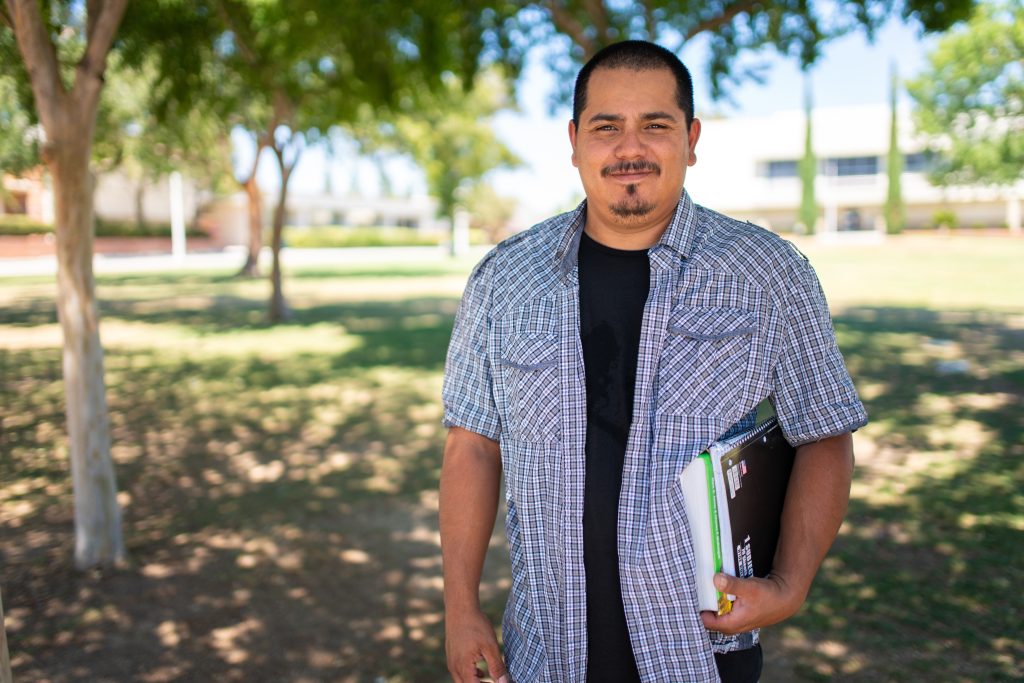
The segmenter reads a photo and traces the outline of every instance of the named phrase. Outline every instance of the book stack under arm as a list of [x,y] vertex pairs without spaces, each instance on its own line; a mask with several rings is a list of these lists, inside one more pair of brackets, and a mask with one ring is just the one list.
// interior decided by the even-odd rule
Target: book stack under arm
[[722,615],[730,612],[734,597],[717,591],[713,584],[713,576],[718,572],[744,578],[767,576],[771,570],[780,530],[782,510],[796,449],[787,442],[773,411],[766,400],[753,428],[711,445],[688,465],[679,477],[694,550],[699,607]]

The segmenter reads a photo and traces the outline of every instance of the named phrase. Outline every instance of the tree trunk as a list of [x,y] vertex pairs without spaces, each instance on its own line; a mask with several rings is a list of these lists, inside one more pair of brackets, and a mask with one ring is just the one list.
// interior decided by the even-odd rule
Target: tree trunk
[[71,128],[53,137],[62,142],[53,149],[47,160],[54,182],[58,268],[57,277],[57,310],[64,337],[63,367],[75,514],[75,564],[79,569],[121,563],[126,559],[114,469],[110,451],[110,434],[104,375],[104,358],[100,338],[93,272],[93,229],[92,180],[89,169],[91,139],[78,139]]
[[2,597],[0,597],[0,683],[13,683],[13,676],[11,668],[4,623],[4,616],[2,602]]
[[253,277],[259,277],[259,258],[262,247],[262,208],[260,191],[256,179],[255,170],[246,181],[242,184],[247,196],[248,238],[248,249],[246,261],[239,273],[240,276]]
[[136,187],[134,200],[135,204],[135,219],[136,225],[140,232],[145,232],[146,223],[145,218],[145,211],[144,204],[146,187],[145,186],[146,181],[144,179],[139,181]]
[[93,273],[93,190],[89,164],[98,106],[108,54],[128,0],[91,0],[86,3],[87,42],[70,91],[64,86],[50,28],[40,12],[40,5],[32,0],[7,0],[8,15],[31,83],[36,110],[47,135],[41,154],[53,177],[55,201],[55,229],[57,241],[57,310],[64,337],[63,366],[75,514],[75,565],[80,569],[124,562],[125,552],[110,443],[109,424]]
[[287,189],[291,173],[294,167],[294,163],[290,165],[284,163],[282,154],[278,154],[281,179],[281,186],[278,200],[274,213],[272,231],[272,253],[273,257],[271,278],[272,290],[269,312],[270,322],[281,322],[287,320],[291,317],[291,313],[283,294],[280,255],[283,238],[283,228],[285,220]]

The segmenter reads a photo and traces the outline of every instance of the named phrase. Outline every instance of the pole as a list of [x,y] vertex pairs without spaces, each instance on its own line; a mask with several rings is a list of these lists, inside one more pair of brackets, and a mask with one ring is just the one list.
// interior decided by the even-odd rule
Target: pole
[[186,244],[184,220],[184,205],[181,172],[175,171],[170,174],[169,180],[170,188],[170,206],[172,241],[172,255],[175,262],[180,263],[184,261],[186,252]]

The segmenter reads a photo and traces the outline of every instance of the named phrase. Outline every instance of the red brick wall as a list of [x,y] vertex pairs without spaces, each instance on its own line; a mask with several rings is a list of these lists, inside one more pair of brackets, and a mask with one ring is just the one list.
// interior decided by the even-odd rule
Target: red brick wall
[[[94,241],[94,253],[103,254],[171,254],[171,238],[111,237],[97,237]],[[55,254],[56,245],[53,233],[40,235],[0,235],[0,258],[25,258],[47,256]],[[188,251],[208,251],[215,248],[213,241],[207,238],[188,238],[186,242]]]

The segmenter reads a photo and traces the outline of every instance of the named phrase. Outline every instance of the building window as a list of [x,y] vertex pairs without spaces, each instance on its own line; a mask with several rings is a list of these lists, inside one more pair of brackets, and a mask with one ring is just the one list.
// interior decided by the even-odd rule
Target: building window
[[913,173],[922,173],[930,171],[933,165],[933,156],[931,152],[922,152],[907,154],[904,157],[904,172]]
[[831,158],[825,160],[825,174],[831,176],[853,176],[874,175],[879,172],[879,159],[875,156],[868,157],[851,157]]
[[27,193],[15,191],[8,191],[6,197],[0,196],[3,202],[3,210],[1,213],[26,215],[28,210],[28,197]]
[[763,169],[763,175],[768,178],[793,178],[798,176],[798,160],[770,160],[765,163]]

